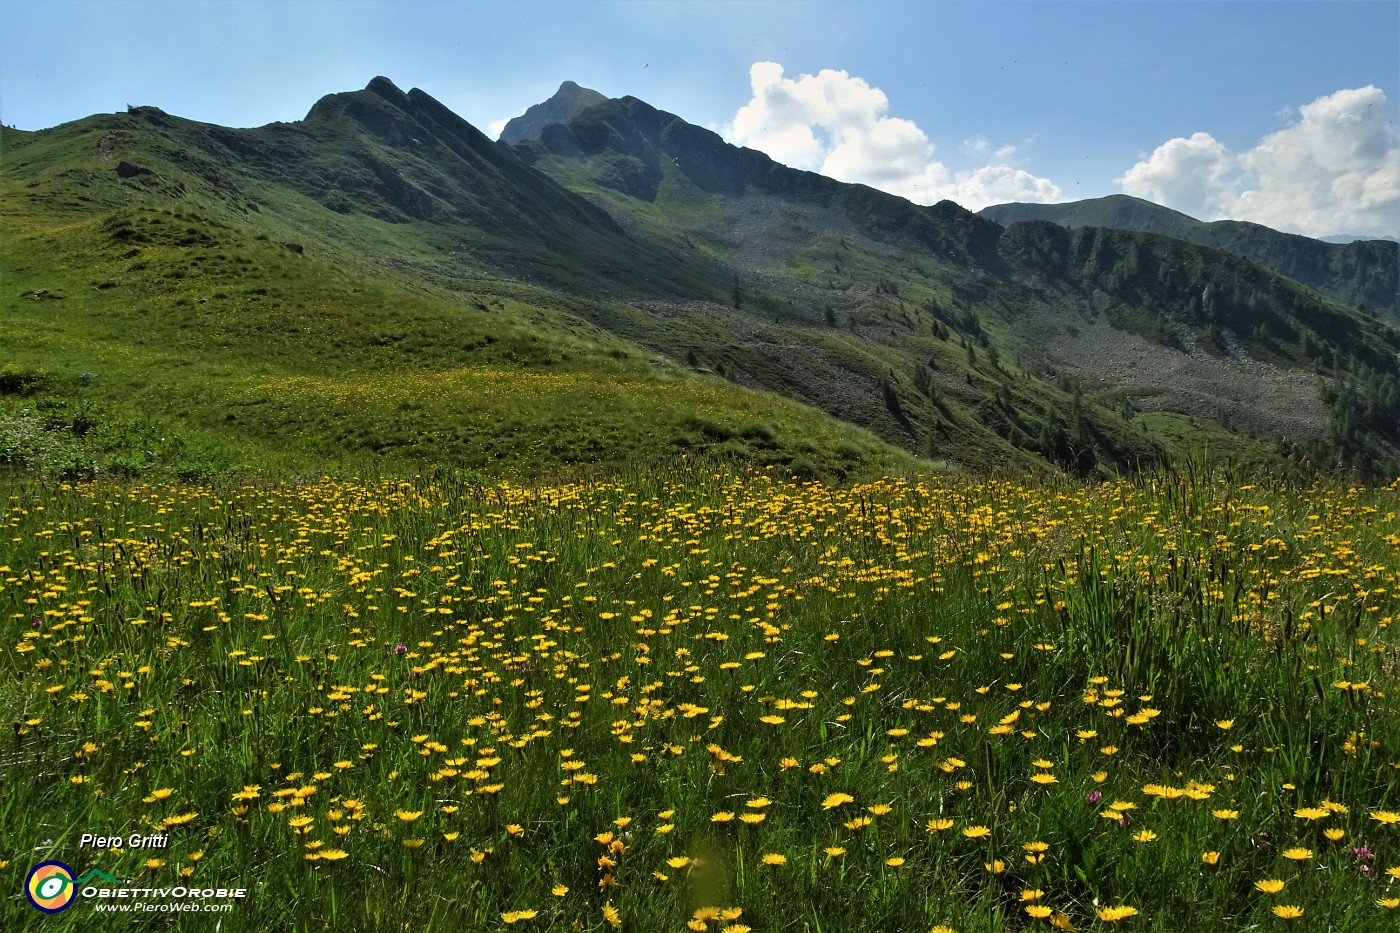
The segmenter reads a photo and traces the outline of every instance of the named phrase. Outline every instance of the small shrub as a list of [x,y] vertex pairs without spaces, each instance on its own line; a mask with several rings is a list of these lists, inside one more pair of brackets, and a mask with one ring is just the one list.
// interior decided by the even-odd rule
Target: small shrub
[[47,373],[41,369],[21,367],[11,362],[0,366],[0,395],[31,395],[46,389],[50,384],[51,380]]

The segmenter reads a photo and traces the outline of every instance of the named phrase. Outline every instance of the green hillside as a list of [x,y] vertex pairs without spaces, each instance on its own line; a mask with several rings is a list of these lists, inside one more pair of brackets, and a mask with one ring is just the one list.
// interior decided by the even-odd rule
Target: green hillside
[[[1160,236],[1108,230],[1066,238],[1060,228],[1044,224],[1003,227],[946,202],[923,208],[882,192],[786,168],[757,152],[728,146],[718,136],[629,97],[596,106],[516,147],[525,160],[672,247],[722,260],[734,271],[736,308],[714,319],[727,333],[720,339],[669,329],[638,338],[676,354],[688,339],[762,384],[806,387],[813,373],[835,369],[858,377],[870,397],[890,384],[907,434],[973,459],[996,453],[996,440],[1073,468],[1125,462],[1205,444],[1243,456],[1263,456],[1250,434],[1286,439],[1276,447],[1313,460],[1355,459],[1368,463],[1393,457],[1400,438],[1386,420],[1395,409],[1398,337],[1392,330],[1248,261]],[[745,340],[745,307],[783,327],[802,353],[768,354]],[[847,413],[803,387],[815,403],[848,418]],[[861,349],[858,358],[844,351],[849,335]],[[1356,403],[1356,386],[1364,385],[1369,403]]]
[[1400,325],[1400,244],[1383,240],[1362,240],[1341,245],[1277,231],[1258,224],[1238,221],[1203,222],[1165,207],[1125,195],[1056,204],[1010,203],[983,208],[980,215],[1004,225],[1027,220],[1043,220],[1071,227],[1091,226],[1156,233],[1239,255],[1308,286],[1334,300]]
[[[626,273],[666,266],[652,281],[705,293],[706,282],[655,247],[624,235],[603,213],[530,171],[464,124],[438,136],[436,160],[403,159],[401,183],[368,181],[355,167],[377,164],[361,133],[374,126],[380,94],[365,92],[322,100],[305,123],[237,132],[181,120],[144,108],[31,134],[5,129],[0,262],[7,272],[0,335],[0,458],[12,465],[78,476],[94,472],[211,474],[233,469],[280,472],[438,462],[471,469],[532,475],[684,454],[710,454],[817,476],[857,475],[913,468],[915,458],[814,410],[678,366],[583,320],[580,306],[607,308],[607,299],[576,297],[502,276],[492,268],[510,262],[546,271],[557,280],[605,279],[611,268],[589,250],[630,257]],[[434,177],[483,193],[420,204],[406,192],[431,190]],[[354,209],[344,213],[322,204],[358,184]],[[450,209],[452,215],[429,223],[396,213],[411,208],[429,214]],[[461,251],[441,246],[452,230],[474,243]]]
[[632,98],[603,102],[515,147],[493,142],[426,94],[377,78],[366,89],[322,98],[300,122],[230,130],[139,107],[34,133],[0,130],[0,259],[8,272],[0,333],[0,455],[7,463],[68,473],[309,469],[430,462],[526,476],[688,454],[731,458],[811,476],[852,476],[938,464],[984,471],[1115,473],[1201,449],[1252,462],[1305,461],[1383,472],[1400,448],[1400,335],[1242,259],[1159,236],[1022,224],[1005,229],[948,201],[929,207],[783,166]]

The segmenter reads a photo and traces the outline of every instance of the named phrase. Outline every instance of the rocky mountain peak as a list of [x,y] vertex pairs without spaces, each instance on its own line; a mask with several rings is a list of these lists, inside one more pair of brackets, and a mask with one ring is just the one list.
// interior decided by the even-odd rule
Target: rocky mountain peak
[[583,111],[609,99],[598,91],[583,87],[567,79],[552,96],[544,102],[531,106],[524,114],[508,121],[499,138],[512,146],[526,140],[538,139],[547,126],[557,123],[566,124]]

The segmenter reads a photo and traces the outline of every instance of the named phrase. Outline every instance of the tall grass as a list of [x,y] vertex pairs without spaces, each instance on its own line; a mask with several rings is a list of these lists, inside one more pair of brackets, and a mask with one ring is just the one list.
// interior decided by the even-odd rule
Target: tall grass
[[[7,483],[0,695],[14,722],[0,813],[0,875],[11,878],[0,912],[4,929],[76,930],[131,925],[84,900],[49,918],[29,908],[20,890],[29,865],[50,857],[142,884],[244,885],[250,897],[219,919],[224,930],[417,929],[770,930],[1235,929],[1278,927],[1371,931],[1393,922],[1400,872],[1395,685],[1400,483],[1381,489],[1252,485],[1197,465],[1120,484],[900,479],[839,488],[678,463],[587,482],[524,487],[454,472],[267,486]],[[169,832],[162,851],[79,849],[81,833]],[[144,915],[143,925],[199,929],[200,916]]]

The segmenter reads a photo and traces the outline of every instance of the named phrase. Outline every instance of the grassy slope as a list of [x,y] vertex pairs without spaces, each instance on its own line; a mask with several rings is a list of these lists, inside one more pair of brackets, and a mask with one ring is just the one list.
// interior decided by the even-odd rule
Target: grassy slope
[[[330,131],[331,124],[351,133],[360,149],[382,153],[371,131],[384,128],[361,112],[354,121],[340,112],[356,104],[383,109],[379,97],[364,92],[323,100],[305,126],[274,125],[261,131],[228,131],[183,121],[143,108],[129,114],[105,115],[38,134],[6,132],[6,211],[30,238],[12,241],[12,264],[22,279],[19,291],[68,289],[68,302],[110,280],[96,300],[117,306],[107,333],[124,328],[133,302],[150,298],[181,310],[176,346],[200,343],[231,328],[247,338],[249,355],[277,359],[290,341],[294,355],[316,340],[330,340],[329,358],[356,367],[367,352],[389,366],[422,364],[421,354],[458,352],[451,343],[435,349],[433,331],[387,319],[366,341],[386,343],[372,353],[341,334],[352,320],[378,321],[390,303],[370,296],[345,304],[345,295],[259,295],[243,280],[263,275],[263,259],[282,270],[315,267],[326,280],[347,272],[472,309],[508,310],[506,320],[526,321],[535,341],[563,331],[614,349],[639,343],[679,361],[697,352],[705,369],[718,367],[753,387],[777,389],[864,425],[898,445],[970,465],[1034,468],[1039,459],[994,435],[955,397],[947,419],[924,412],[916,392],[897,418],[878,391],[879,381],[908,366],[862,336],[818,333],[816,345],[834,344],[837,361],[854,362],[860,390],[847,396],[847,386],[792,386],[761,347],[812,343],[814,331],[803,322],[757,318],[757,341],[749,320],[691,319],[659,321],[605,295],[624,289],[666,296],[668,288],[714,302],[716,285],[705,275],[719,251],[659,270],[667,249],[613,250],[639,260],[610,270],[584,253],[543,253],[530,237],[514,236],[483,214],[467,218],[468,245],[453,218],[406,219],[379,189],[359,191],[363,210],[328,211],[355,173],[297,169],[304,175],[285,184],[258,173],[259,166],[291,155],[299,165],[326,147],[354,150]],[[136,203],[188,215],[165,218],[174,234],[159,256],[121,258],[143,244],[125,241],[133,225],[116,222],[106,234],[64,241],[49,228],[85,218],[109,218]],[[664,440],[672,447],[759,451],[773,443],[760,415],[713,419],[698,414]],[[438,447],[441,437],[416,441],[388,428],[353,425],[329,432],[324,424],[305,428],[313,438],[409,455]],[[824,473],[847,471],[874,442],[855,431],[839,456],[797,448],[833,446],[825,441],[781,438],[779,460]],[[652,221],[657,243],[677,220],[714,218],[715,199],[678,183]],[[225,436],[233,424],[270,434],[291,410],[248,405],[203,418],[203,427]],[[579,445],[579,457],[631,457],[627,431],[599,428],[605,437]],[[474,464],[485,464],[512,445],[454,436],[448,447]],[[14,355],[15,363],[38,365],[64,357],[81,372],[96,369],[63,345],[45,358]],[[340,323],[328,324],[318,315],[284,324],[282,313],[307,307],[334,308]],[[399,175],[431,190],[431,171],[414,159],[398,164]],[[228,225],[205,243],[187,229],[209,221]],[[228,237],[250,239],[265,256],[224,248]],[[114,167],[122,159],[147,171],[128,179],[119,178]],[[527,270],[536,287],[501,276],[501,269]],[[55,302],[13,303],[14,311],[38,314]],[[223,305],[241,309],[231,320],[212,313]],[[303,246],[304,257],[281,252],[285,241]],[[68,254],[56,270],[45,264],[54,251]],[[600,288],[598,275],[624,277]],[[162,217],[129,216],[140,225]],[[186,295],[169,290],[180,280]],[[193,236],[190,247],[172,245]],[[104,160],[104,139],[113,151]]]
[[[466,467],[528,473],[704,451],[786,466],[805,474],[835,475],[912,467],[914,459],[811,410],[712,378],[691,375],[582,320],[557,293],[505,280],[467,261],[425,276],[412,259],[416,247],[429,265],[442,259],[416,241],[410,225],[336,214],[283,191],[275,209],[241,210],[227,191],[161,157],[166,142],[114,127],[125,115],[45,134],[6,134],[1,261],[8,272],[0,362],[47,375],[46,382],[5,400],[8,411],[39,407],[44,423],[86,433],[49,457],[62,468],[97,460],[133,472],[157,468],[209,473],[227,464],[280,471],[329,462],[361,466],[438,460]],[[96,139],[124,132],[123,154],[152,171],[125,181],[98,157]],[[365,259],[375,255],[395,257],[389,269]],[[283,244],[294,239],[305,251],[298,255]],[[163,187],[183,186],[179,199]]]
[[[839,396],[802,395],[834,413],[875,425],[886,437],[972,462],[1019,464],[1021,451],[1083,466],[1086,446],[1100,465],[1131,465],[1192,444],[1268,461],[1280,446],[1258,438],[1310,438],[1308,455],[1316,457],[1348,435],[1358,461],[1393,458],[1400,439],[1377,412],[1395,391],[1397,334],[1249,262],[1159,235],[1101,230],[1064,231],[1047,224],[1022,224],[1006,232],[947,203],[923,209],[878,192],[787,169],[632,99],[597,106],[545,140],[519,147],[537,167],[673,246],[701,250],[728,263],[748,300],[723,316],[719,337],[691,344],[703,361],[707,351],[761,385],[802,392],[804,373],[832,369],[848,377]],[[1172,352],[1136,354],[1156,362],[1135,372],[1100,367],[1100,345],[1063,338],[1103,312],[1114,327]],[[1080,430],[1062,441],[1073,387],[1038,378],[1050,369],[1069,372],[1091,387]],[[793,351],[777,362],[734,351],[759,327],[777,328]],[[1313,386],[1372,385],[1371,402],[1348,407],[1319,397]],[[634,338],[676,354],[681,334],[670,327]],[[1252,387],[1260,372],[1290,386],[1287,404]],[[1134,418],[1131,398],[1157,399],[1146,406],[1193,416]],[[903,417],[881,418],[880,408],[890,408],[888,387],[896,394]],[[820,333],[824,322],[847,331],[858,352],[831,333]],[[934,398],[908,388],[942,383]],[[1348,434],[1348,423],[1363,423],[1362,435]]]
[[[741,255],[722,196],[699,189],[665,160],[655,200],[639,200],[598,184],[591,178],[592,161],[545,155],[536,165],[649,233],[682,248],[690,247],[753,271],[740,274],[740,308],[729,304],[709,313],[658,322],[643,316],[632,321],[628,336],[677,358],[693,354],[702,365],[720,367],[753,383],[802,398],[846,419],[869,425],[896,442],[965,463],[1010,470],[1044,467],[1037,445],[1041,428],[1071,406],[1071,391],[1015,363],[1018,356],[1033,357],[1034,345],[1005,322],[1016,315],[1007,298],[1015,292],[970,299],[976,276],[910,249],[891,249],[875,241],[857,241],[823,230],[820,220],[808,224],[798,212],[777,210],[762,231],[766,244],[757,265]],[[1106,465],[1132,466],[1162,454],[1153,438],[1114,410],[1091,400],[1085,411]],[[965,342],[975,344],[970,359]],[[886,385],[898,403],[892,407]],[[940,317],[953,326],[939,328]],[[1004,353],[988,355],[994,345]],[[1268,456],[1260,447],[1251,455]]]
[[[776,248],[749,303],[758,308],[728,310],[724,315],[648,329],[643,321],[632,334],[676,357],[693,351],[702,363],[737,370],[758,383],[773,386],[796,385],[805,398],[845,418],[878,425],[889,437],[966,462],[1025,469],[1039,461],[1040,433],[1073,407],[1071,386],[1039,378],[1046,365],[1032,318],[1043,318],[1045,310],[1028,310],[1047,286],[1043,278],[973,299],[979,283],[962,270],[906,250],[892,250],[815,229],[793,217],[779,215],[769,235]],[[1204,447],[1253,460],[1269,460],[1271,451],[1253,439],[1222,428],[1214,419],[1152,414],[1121,416],[1121,395],[1110,385],[1089,394],[1084,411],[1104,462],[1128,465]],[[668,165],[654,202],[641,201],[590,182],[586,163],[547,155],[538,166],[647,230],[681,243],[720,242],[725,221],[720,197],[698,190]],[[859,382],[839,396],[826,396],[802,383],[802,375],[833,370]],[[825,291],[785,301],[763,292],[782,294],[784,279]],[[879,392],[882,380],[890,381],[904,417],[896,419]],[[806,353],[764,356],[755,345],[803,346]],[[1049,300],[1072,306],[1079,303],[1079,295],[1064,289]],[[761,341],[744,341],[735,335],[763,333]],[[995,364],[988,348],[1000,347]],[[715,251],[727,259],[733,250]],[[971,361],[965,343],[974,344]]]
[[[97,117],[36,134],[5,131],[4,209],[11,220],[13,265],[28,277],[20,290],[96,290],[115,305],[107,333],[130,326],[133,301],[174,309],[150,333],[171,333],[174,347],[221,342],[219,352],[275,361],[315,356],[344,380],[357,368],[547,365],[627,381],[636,368],[669,385],[695,383],[680,366],[799,400],[915,453],[982,469],[1044,469],[1046,460],[1081,470],[1132,468],[1187,443],[1213,446],[1223,432],[1246,459],[1270,461],[1274,447],[1198,415],[1158,437],[1159,418],[1139,418],[1129,400],[1149,395],[1069,356],[1080,380],[1047,377],[1046,332],[1101,302],[1116,325],[1156,340],[1168,316],[1223,357],[1208,318],[1176,307],[1205,280],[1241,284],[1216,301],[1250,352],[1281,364],[1306,366],[1296,322],[1256,341],[1249,305],[1282,293],[1253,268],[1200,250],[1182,259],[1154,239],[1127,233],[1080,235],[1061,243],[1047,228],[1008,233],[948,203],[920,209],[896,198],[786,169],[678,121],[658,130],[661,115],[637,101],[612,102],[611,123],[592,115],[589,131],[650,157],[658,174],[649,201],[608,186],[645,176],[643,160],[608,149],[582,160],[535,153],[539,173],[419,92],[404,93],[378,78],[367,90],[324,98],[303,122],[236,131],[177,119],[150,108]],[[326,406],[255,404],[205,417],[204,431],[269,434],[286,418],[306,432],[309,451],[345,443],[392,458],[444,452],[480,466],[546,448],[541,464],[720,446],[765,458],[773,430],[747,414],[710,426],[698,403],[643,445],[603,417],[569,456],[567,431],[554,442],[494,438],[495,428],[428,434],[398,429],[394,409],[368,389],[351,387],[343,429]],[[778,461],[825,473],[845,471],[855,455],[834,456],[803,427],[778,442]],[[1333,307],[1322,314],[1337,325],[1316,341],[1333,379],[1345,368],[1332,347],[1375,340]],[[311,269],[279,295],[247,279]],[[634,122],[675,148],[676,157],[649,156]],[[16,312],[41,317],[58,302],[10,299]],[[409,293],[439,311],[405,311],[397,295]],[[552,420],[517,413],[543,435],[556,436]],[[602,389],[627,421],[626,392]],[[171,236],[142,245],[152,227]],[[127,214],[138,207],[184,215]],[[424,419],[448,417],[427,404]]]

